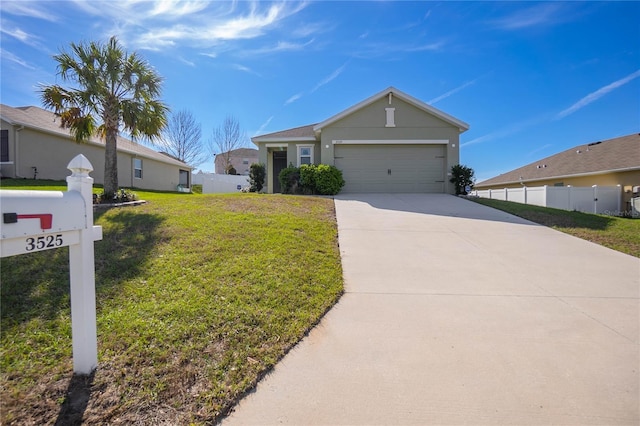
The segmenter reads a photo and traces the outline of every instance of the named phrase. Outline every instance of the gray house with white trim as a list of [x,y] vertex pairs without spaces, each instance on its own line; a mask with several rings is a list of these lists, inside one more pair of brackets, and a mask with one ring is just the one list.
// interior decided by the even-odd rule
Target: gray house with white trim
[[459,163],[459,135],[468,129],[469,125],[393,87],[390,87],[319,123],[254,137],[252,141],[258,148],[259,162],[265,164],[267,172],[266,187],[268,193],[281,192],[277,176],[281,170],[291,164],[298,166],[305,164],[326,164],[335,166],[342,171],[346,183],[342,193],[454,193],[453,185],[449,181],[449,172],[452,166]]

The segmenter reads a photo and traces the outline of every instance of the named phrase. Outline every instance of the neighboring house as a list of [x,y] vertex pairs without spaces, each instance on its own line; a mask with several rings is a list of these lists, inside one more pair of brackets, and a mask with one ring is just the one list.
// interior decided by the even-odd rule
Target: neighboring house
[[[77,143],[71,135],[69,129],[60,127],[60,119],[55,113],[34,106],[20,107],[16,108],[0,104],[1,134],[1,153],[0,172],[2,177],[64,180],[70,173],[66,168],[70,160],[79,154],[84,154],[95,168],[91,174],[96,184],[104,184],[105,143],[95,136],[85,143]],[[117,147],[118,153],[118,174],[119,186],[143,189],[174,191],[180,186],[188,189],[191,185],[191,167],[184,163],[168,155],[160,153],[118,135]]]
[[290,164],[297,166],[304,164],[332,164],[342,171],[346,183],[342,193],[371,192],[376,193],[454,193],[454,186],[448,181],[451,167],[459,163],[459,135],[470,128],[467,124],[429,105],[394,88],[390,87],[319,123],[254,137],[252,141],[259,147],[259,162],[267,165],[266,188],[268,193],[281,192],[278,177],[279,172]]
[[258,162],[258,150],[251,148],[237,148],[239,149],[232,150],[228,152],[217,154],[215,160],[215,174],[227,174],[227,164],[235,170],[237,175],[249,175],[250,169],[250,165]]
[[476,184],[474,188],[478,190],[512,188],[523,186],[559,186],[590,187],[594,185],[605,186],[613,186],[620,185],[624,191],[623,202],[628,203],[632,195],[634,187],[640,186],[640,137],[638,133],[602,141],[597,141],[578,146]]

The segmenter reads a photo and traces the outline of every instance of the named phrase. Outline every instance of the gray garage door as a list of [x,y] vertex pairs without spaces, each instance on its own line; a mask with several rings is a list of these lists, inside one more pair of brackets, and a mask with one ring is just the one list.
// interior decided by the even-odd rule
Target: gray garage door
[[354,144],[352,145],[335,145],[335,166],[342,171],[346,184],[342,191],[346,193],[372,192],[377,193],[444,193],[445,165],[445,145],[368,145]]

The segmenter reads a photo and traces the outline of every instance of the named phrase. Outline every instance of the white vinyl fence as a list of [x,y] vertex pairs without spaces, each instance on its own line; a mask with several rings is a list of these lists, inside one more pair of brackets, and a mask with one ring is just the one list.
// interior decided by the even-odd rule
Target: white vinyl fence
[[248,181],[249,177],[245,175],[234,175],[212,174],[207,174],[203,180],[203,194],[216,193],[227,193],[240,192],[242,188],[249,186],[249,182]]
[[621,186],[599,186],[595,185],[591,187],[575,187],[571,186],[561,187],[550,186],[476,190],[471,194],[479,197],[554,208],[572,211],[579,211],[589,213],[619,215],[621,211],[622,190]]

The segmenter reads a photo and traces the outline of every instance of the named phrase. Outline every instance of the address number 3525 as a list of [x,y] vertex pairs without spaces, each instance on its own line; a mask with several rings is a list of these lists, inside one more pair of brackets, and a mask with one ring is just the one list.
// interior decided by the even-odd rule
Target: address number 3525
[[62,234],[58,234],[54,235],[50,235],[35,237],[30,237],[26,239],[26,251],[30,251],[46,249],[51,248],[61,247],[64,243]]

